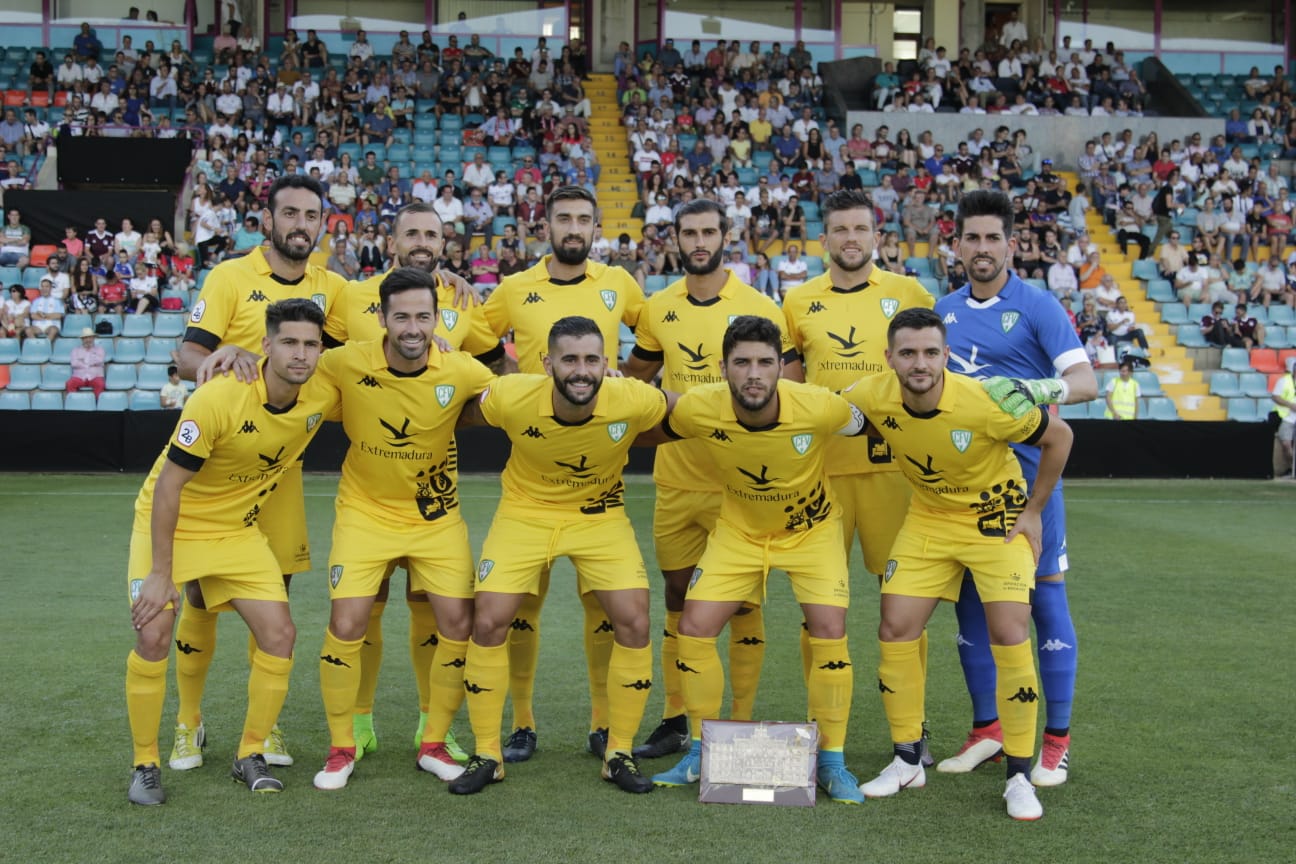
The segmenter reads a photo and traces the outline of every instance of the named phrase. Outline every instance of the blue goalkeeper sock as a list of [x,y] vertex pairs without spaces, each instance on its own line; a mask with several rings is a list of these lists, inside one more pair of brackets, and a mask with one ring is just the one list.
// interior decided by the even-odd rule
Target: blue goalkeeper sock
[[1040,581],[1036,584],[1032,614],[1036,629],[1041,683],[1045,699],[1047,727],[1051,729],[1067,729],[1070,725],[1078,656],[1076,631],[1070,615],[1065,582],[1057,581]]
[[996,670],[984,610],[973,580],[965,577],[962,584],[959,598],[954,607],[959,627],[958,650],[967,688],[972,701],[974,722],[987,723],[999,717],[996,699]]

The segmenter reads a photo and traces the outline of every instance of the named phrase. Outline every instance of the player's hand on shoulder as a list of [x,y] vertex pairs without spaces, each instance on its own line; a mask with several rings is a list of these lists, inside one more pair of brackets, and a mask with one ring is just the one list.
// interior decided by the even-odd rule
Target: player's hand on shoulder
[[1019,419],[1037,406],[1031,392],[1023,380],[999,376],[995,376],[981,381],[982,388],[996,405],[1015,419]]
[[483,303],[483,299],[479,291],[460,275],[445,269],[438,269],[435,274],[437,278],[454,288],[454,295],[453,304],[455,308],[466,310]]
[[219,348],[202,361],[195,375],[196,385],[201,385],[217,375],[226,376],[232,372],[239,381],[250,384],[259,377],[259,356],[231,344]]
[[455,350],[450,343],[440,336],[434,334],[432,337],[432,341],[441,353],[453,353]]

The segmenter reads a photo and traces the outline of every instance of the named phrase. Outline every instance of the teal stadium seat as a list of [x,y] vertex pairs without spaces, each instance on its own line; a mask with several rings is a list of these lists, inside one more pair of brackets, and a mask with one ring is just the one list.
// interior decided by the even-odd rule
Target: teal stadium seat
[[1148,404],[1148,418],[1153,420],[1176,421],[1180,419],[1175,402],[1169,397],[1155,397],[1147,400]]
[[1247,397],[1234,397],[1227,400],[1227,419],[1242,422],[1253,422],[1257,421],[1255,400]]
[[1188,309],[1181,303],[1173,302],[1163,304],[1160,310],[1162,321],[1167,324],[1178,326],[1190,323],[1191,319]]
[[1226,399],[1242,395],[1238,385],[1238,377],[1236,373],[1219,369],[1211,374],[1209,394]]
[[136,390],[131,393],[129,399],[128,410],[135,411],[161,410],[160,396],[158,392],[154,391],[148,391]]
[[[37,392],[31,395],[31,410],[62,411],[64,407],[63,392]],[[83,394],[89,397],[93,406],[93,393]]]
[[135,386],[138,390],[153,391],[159,391],[168,382],[167,367],[163,365],[145,362],[139,366]]
[[128,393],[123,391],[108,391],[101,394],[98,399],[96,407],[97,411],[103,411],[122,412],[128,410],[129,398]]
[[1201,332],[1198,324],[1180,324],[1177,329],[1177,343],[1185,347],[1192,348],[1205,348],[1209,346]]
[[171,313],[160,313],[155,319],[153,327],[153,338],[178,338],[184,334],[187,318],[183,314]]
[[1238,377],[1238,387],[1242,394],[1247,397],[1259,399],[1268,399],[1270,392],[1267,376],[1263,373],[1257,372],[1243,372]]
[[16,363],[20,355],[20,343],[18,338],[0,338],[0,365],[6,365]]
[[67,394],[64,399],[63,410],[67,411],[92,412],[96,410],[96,399],[92,392],[84,391]]
[[9,390],[0,390],[0,411],[13,411],[20,410],[24,411],[30,409],[30,398],[26,392],[20,392]]
[[132,390],[136,385],[136,369],[134,365],[125,365],[117,363],[107,365],[105,382],[107,390],[120,391]]
[[114,362],[132,364],[144,361],[145,343],[143,339],[117,338],[114,345]]
[[11,391],[33,391],[39,388],[41,376],[40,367],[35,365],[19,365],[10,366],[10,381],[7,389]]
[[1147,291],[1149,299],[1158,303],[1175,303],[1179,302],[1175,291],[1171,282],[1164,279],[1156,278],[1148,281],[1148,286]]
[[1157,376],[1154,372],[1146,371],[1134,372],[1134,378],[1139,384],[1142,397],[1160,397],[1165,395]]
[[126,316],[121,334],[122,337],[141,338],[151,336],[153,329],[153,320],[151,314],[136,314]]
[[41,376],[40,391],[63,391],[71,375],[70,365],[50,363],[41,367]]
[[164,365],[174,362],[170,354],[176,347],[176,341],[174,337],[162,337],[154,336],[148,340],[147,347],[143,358],[145,362]]
[[1248,351],[1243,348],[1223,348],[1221,362],[1222,369],[1234,372],[1246,372],[1251,370],[1250,360]]
[[52,351],[50,342],[43,338],[30,338],[23,342],[18,362],[22,364],[36,365],[43,364],[49,361]]

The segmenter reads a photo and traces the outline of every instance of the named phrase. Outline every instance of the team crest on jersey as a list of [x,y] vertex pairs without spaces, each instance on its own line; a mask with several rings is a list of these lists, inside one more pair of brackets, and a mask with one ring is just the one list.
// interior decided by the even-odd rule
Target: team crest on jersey
[[689,582],[689,589],[692,589],[698,582],[703,572],[702,568],[695,568]]
[[960,430],[956,429],[951,431],[951,439],[956,449],[961,453],[966,451],[970,445],[972,438],[972,432],[965,430]]
[[316,293],[311,296],[311,300],[323,311],[326,311],[327,297],[322,293]]
[[443,408],[447,406],[453,397],[456,388],[452,385],[438,385],[435,389],[435,396],[438,403]]
[[807,433],[792,436],[791,442],[793,447],[797,453],[802,455],[806,453],[810,446],[814,435]]
[[883,575],[884,582],[889,582],[896,571],[898,565],[896,559],[889,559],[886,564]]
[[899,301],[894,298],[883,298],[880,302],[881,308],[884,315],[888,320],[899,310]]
[[307,417],[306,426],[308,432],[312,431],[321,419],[323,415],[320,413],[316,413]]
[[1001,313],[1001,325],[1002,331],[1006,334],[1010,332],[1018,322],[1020,318],[1020,313],[1016,311],[1009,311]]
[[195,324],[200,323],[205,313],[206,304],[205,300],[201,300],[196,303],[191,312],[190,318],[190,322]]
[[484,582],[491,572],[494,566],[494,561],[490,559],[483,559],[480,563],[477,575],[479,582]]
[[737,315],[729,315],[727,320],[728,325],[732,325],[739,316]]
[[606,307],[610,311],[615,308],[617,301],[617,291],[609,289],[604,289],[599,292],[600,296]]
[[457,310],[449,309],[442,309],[440,312],[441,319],[447,330],[453,330],[456,325],[459,318],[459,314]]
[[609,435],[613,442],[619,442],[624,436],[628,429],[628,424],[624,422],[608,423],[607,430]]
[[343,573],[344,565],[334,565],[330,567],[329,574],[330,585],[335,589],[337,588],[341,580]]
[[132,604],[138,601],[141,593],[143,580],[141,579],[131,579],[129,585],[129,590],[130,600]]

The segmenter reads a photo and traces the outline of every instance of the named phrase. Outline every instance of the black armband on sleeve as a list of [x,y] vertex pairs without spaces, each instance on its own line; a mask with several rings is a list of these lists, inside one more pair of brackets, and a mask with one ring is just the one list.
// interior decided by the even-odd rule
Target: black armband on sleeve
[[1041,415],[1041,421],[1039,425],[1029,438],[1020,443],[1029,445],[1035,445],[1043,435],[1050,421],[1050,414],[1043,406],[1037,408]]
[[190,326],[186,330],[183,340],[185,342],[192,342],[206,349],[210,352],[214,352],[220,345],[220,338],[210,332],[198,327]]
[[326,332],[324,332],[322,336],[322,344],[325,349],[331,349],[343,346],[345,343],[339,340],[335,337]]
[[666,417],[662,421],[661,425],[664,433],[669,437],[673,439],[679,440],[683,438],[683,436],[677,433],[670,424],[670,418]]
[[169,461],[186,470],[193,472],[199,471],[205,463],[204,459],[188,452],[172,444],[168,450],[167,457]]
[[800,352],[794,348],[789,350],[782,355],[782,359],[784,363],[798,362],[802,360],[802,356]]
[[641,347],[637,344],[631,349],[631,355],[646,362],[662,362],[664,358],[664,351],[650,351]]
[[489,366],[504,357],[506,352],[502,342],[497,342],[494,348],[490,349],[483,353],[475,356],[475,359],[483,365]]

